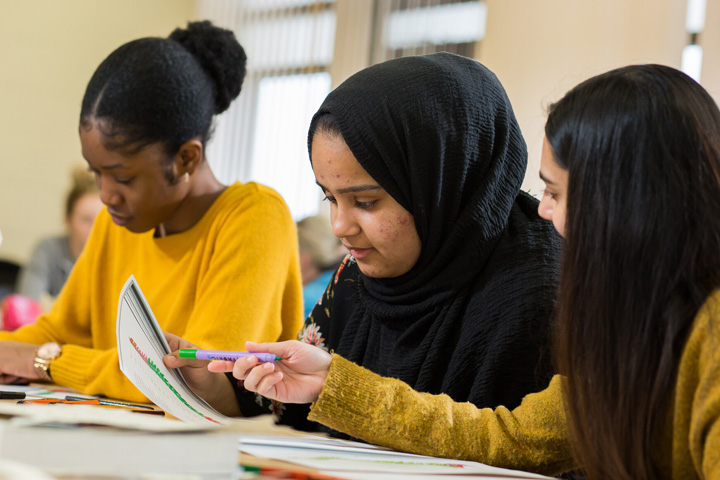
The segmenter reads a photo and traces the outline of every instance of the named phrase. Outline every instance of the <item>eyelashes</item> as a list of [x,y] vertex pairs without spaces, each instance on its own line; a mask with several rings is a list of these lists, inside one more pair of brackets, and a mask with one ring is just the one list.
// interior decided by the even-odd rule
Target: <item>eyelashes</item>
[[[372,201],[362,202],[356,200],[354,204],[355,207],[366,210],[372,208],[376,203],[376,201]],[[332,204],[336,204],[337,202],[336,198],[326,194],[323,199],[323,201],[327,201]]]

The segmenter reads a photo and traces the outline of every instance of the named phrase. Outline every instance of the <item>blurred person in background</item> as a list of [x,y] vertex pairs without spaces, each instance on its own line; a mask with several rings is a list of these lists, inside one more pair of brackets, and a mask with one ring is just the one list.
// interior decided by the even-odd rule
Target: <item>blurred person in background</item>
[[16,287],[16,293],[44,303],[55,299],[64,285],[89,236],[94,221],[103,206],[94,176],[85,168],[78,166],[73,170],[72,177],[73,182],[65,201],[65,218],[66,230],[64,234],[44,238],[35,246],[29,261],[21,270]]
[[301,273],[303,286],[304,316],[308,316],[328,286],[334,272],[339,266],[346,252],[338,238],[333,235],[331,225],[327,215],[317,215],[308,217],[297,222]]

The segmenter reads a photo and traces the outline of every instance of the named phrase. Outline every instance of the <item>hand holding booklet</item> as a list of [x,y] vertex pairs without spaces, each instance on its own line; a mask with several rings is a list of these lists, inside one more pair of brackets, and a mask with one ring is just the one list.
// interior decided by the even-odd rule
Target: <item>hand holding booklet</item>
[[24,404],[0,402],[0,415],[11,419],[0,421],[0,459],[28,463],[51,473],[77,475],[106,475],[135,477],[148,474],[194,475],[193,478],[214,479],[229,479],[238,468],[238,431],[266,431],[273,428],[272,422],[245,421],[240,429],[237,422],[218,413],[190,390],[179,371],[166,369],[161,358],[171,350],[134,278],[130,276],[122,291],[118,307],[117,334],[120,366],[125,375],[153,402],[167,412],[183,421],[150,415],[140,415],[124,408],[98,408],[90,402],[118,403],[107,400],[68,402],[65,394],[61,404],[51,398]]
[[156,405],[175,417],[190,423],[210,425],[219,425],[228,423],[232,420],[219,413],[191,390],[178,370],[165,367],[162,358],[171,351],[154,315],[134,277],[131,274],[121,291],[117,316],[117,344],[120,369],[136,387]]
[[[273,426],[267,426],[263,437],[256,428],[253,433],[248,429],[239,434],[240,446],[245,464],[260,465],[261,472],[270,461],[269,471],[292,473],[298,468],[304,468],[337,478],[359,480],[392,478],[397,480],[430,476],[439,480],[444,478],[523,479],[541,479],[546,477],[493,467],[477,463],[406,454],[364,444],[314,437]],[[225,424],[243,421],[226,417],[216,411],[190,389],[179,371],[166,368],[161,360],[170,350],[163,333],[133,276],[130,276],[121,293],[117,321],[117,336],[120,367],[125,374],[150,400],[170,414],[187,422],[213,427]],[[209,356],[230,354],[234,352],[205,352],[192,350],[184,353],[197,359],[199,354]],[[282,360],[277,358],[270,358],[265,361]]]

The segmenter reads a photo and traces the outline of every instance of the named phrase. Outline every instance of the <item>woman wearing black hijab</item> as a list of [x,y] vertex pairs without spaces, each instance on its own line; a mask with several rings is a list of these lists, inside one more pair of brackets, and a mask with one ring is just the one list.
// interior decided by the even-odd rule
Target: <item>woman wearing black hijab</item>
[[[468,401],[480,407],[517,406],[526,394],[543,389],[551,376],[549,352],[550,323],[555,295],[559,238],[551,225],[537,217],[537,201],[520,189],[526,171],[527,150],[507,96],[495,75],[477,61],[445,53],[392,60],[360,71],[331,92],[313,118],[309,131],[309,148],[316,179],[331,203],[333,230],[350,252],[299,333],[300,339],[332,351],[379,374],[403,380],[420,392],[445,393],[458,402]],[[236,390],[239,405],[229,407],[218,384],[210,392],[208,379],[196,382],[188,379],[212,404],[230,414],[252,414],[258,405],[240,388]],[[306,420],[308,406],[272,405],[282,422],[303,428],[318,428]],[[194,364],[170,355],[165,363],[172,367]],[[178,340],[170,345],[185,348],[189,345]],[[257,361],[252,356],[237,363]]]

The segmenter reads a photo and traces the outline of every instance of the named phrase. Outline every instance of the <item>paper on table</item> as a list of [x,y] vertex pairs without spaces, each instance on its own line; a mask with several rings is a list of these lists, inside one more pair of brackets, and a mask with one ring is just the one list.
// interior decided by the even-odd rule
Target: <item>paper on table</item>
[[[222,428],[209,428],[176,420],[124,411],[118,413],[129,422],[133,421],[132,415],[143,418],[150,423],[160,422],[166,425],[156,430],[131,428],[115,428],[95,425],[94,419],[103,409],[102,419],[109,418],[108,411],[114,410],[82,405],[15,405],[26,411],[34,410],[51,420],[66,413],[77,418],[88,418],[92,425],[70,423],[70,428],[52,421],[43,423],[28,423],[17,417],[0,422],[0,458],[29,463],[55,475],[74,478],[181,478],[229,480],[237,469],[238,458],[236,441],[237,435]],[[178,431],[175,426],[196,431]],[[26,478],[18,475],[10,478]]]
[[0,479],[16,479],[21,478],[25,480],[55,480],[55,478],[44,472],[40,469],[28,463],[17,462],[3,459],[4,460],[0,460]]
[[[391,474],[384,472],[354,472],[323,470],[321,474],[331,477],[340,478],[343,480],[418,480],[418,478],[423,478],[416,473],[408,474],[407,473],[401,474],[395,473]],[[432,474],[425,477],[429,480],[467,480],[471,479],[482,480],[528,480],[538,478],[538,479],[555,480],[550,477],[536,477],[531,474],[523,472],[516,472],[518,476],[510,476],[500,473],[460,474]]]
[[155,404],[170,414],[186,422],[218,425],[227,423],[230,419],[216,411],[190,389],[178,370],[165,367],[162,360],[163,355],[170,353],[170,349],[150,307],[147,302],[134,277],[130,275],[121,292],[118,308],[117,325],[117,337],[120,368],[136,387]]
[[260,446],[292,448],[321,451],[359,452],[363,453],[368,452],[384,455],[408,455],[407,453],[391,450],[375,445],[316,435],[298,433],[293,436],[288,436],[256,434],[244,434],[240,436],[241,451],[245,447]]
[[40,387],[32,385],[0,385],[0,390],[12,392],[22,392],[29,396],[57,399],[64,399],[68,395],[77,395],[77,392],[72,392],[56,390],[50,390]]
[[32,425],[59,424],[75,426],[80,425],[99,425],[152,432],[189,432],[216,429],[202,425],[186,423],[160,416],[136,413],[122,408],[100,408],[89,405],[51,405],[23,404],[0,402],[0,415],[14,417],[10,420],[15,424],[26,426]]
[[353,472],[359,474],[380,473],[406,475],[461,475],[490,476],[506,478],[537,479],[545,479],[549,478],[540,475],[495,467],[475,462],[455,460],[394,452],[366,450],[351,447],[344,451],[336,449],[324,449],[320,446],[314,449],[305,447],[288,447],[265,445],[254,445],[241,443],[241,451],[256,457],[274,459],[316,469],[322,473],[350,477]]

